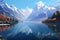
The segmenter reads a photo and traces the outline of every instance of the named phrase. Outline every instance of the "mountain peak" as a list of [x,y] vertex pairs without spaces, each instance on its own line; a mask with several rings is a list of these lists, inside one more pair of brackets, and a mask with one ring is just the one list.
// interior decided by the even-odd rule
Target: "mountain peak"
[[37,8],[39,9],[39,8],[44,6],[45,4],[41,1],[40,1],[36,3]]

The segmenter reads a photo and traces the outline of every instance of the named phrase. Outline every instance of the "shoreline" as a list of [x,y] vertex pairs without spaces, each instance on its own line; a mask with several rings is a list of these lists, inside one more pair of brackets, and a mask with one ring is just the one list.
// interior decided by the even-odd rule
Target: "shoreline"
[[0,26],[4,25],[3,26],[7,25],[11,25],[9,24],[0,24]]

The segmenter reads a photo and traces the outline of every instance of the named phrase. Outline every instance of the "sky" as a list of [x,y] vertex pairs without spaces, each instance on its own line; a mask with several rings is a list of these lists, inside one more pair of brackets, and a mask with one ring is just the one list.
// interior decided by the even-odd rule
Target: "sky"
[[20,9],[27,8],[25,7],[34,8],[36,3],[39,1],[41,1],[45,3],[43,4],[50,5],[51,5],[51,3],[58,1],[60,0],[5,0],[3,1],[10,5],[13,5]]

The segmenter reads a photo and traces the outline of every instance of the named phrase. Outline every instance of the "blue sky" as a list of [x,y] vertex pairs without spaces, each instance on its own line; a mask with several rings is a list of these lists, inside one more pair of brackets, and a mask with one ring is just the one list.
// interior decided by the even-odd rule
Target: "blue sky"
[[[57,1],[55,0],[3,0],[10,5],[14,5],[18,8],[22,9],[23,8],[29,7],[30,8],[34,8],[35,7],[35,3],[39,2],[37,1],[42,1],[43,2],[47,5],[52,5],[50,4]],[[58,1],[59,1],[60,0],[58,0]]]

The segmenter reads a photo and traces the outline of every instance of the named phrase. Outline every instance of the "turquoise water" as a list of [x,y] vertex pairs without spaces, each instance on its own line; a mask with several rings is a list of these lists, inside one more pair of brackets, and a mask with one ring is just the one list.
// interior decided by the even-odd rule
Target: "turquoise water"
[[[15,37],[15,36],[18,37],[18,33],[20,36],[19,37],[21,36],[21,34],[24,34],[27,35],[27,36],[31,34],[32,34],[38,38],[40,38],[42,36],[52,35],[53,36],[56,35],[56,32],[54,32],[54,30],[51,29],[51,28],[50,29],[49,26],[43,23],[35,23],[35,22],[20,22],[14,25],[9,29],[2,32],[0,32],[0,35],[2,35],[3,37],[7,39],[8,38],[9,39],[10,38],[10,39],[12,38]],[[22,35],[23,36],[25,37],[24,35]],[[10,38],[10,37],[12,37]]]

